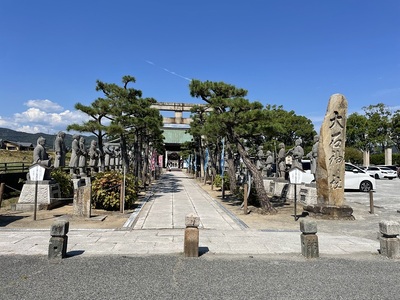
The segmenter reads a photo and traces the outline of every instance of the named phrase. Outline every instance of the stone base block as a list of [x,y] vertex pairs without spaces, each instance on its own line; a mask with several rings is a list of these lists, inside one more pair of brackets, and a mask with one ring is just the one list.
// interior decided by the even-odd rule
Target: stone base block
[[[50,209],[60,205],[61,201],[57,200],[60,196],[60,191],[59,184],[49,181],[39,181],[37,185],[37,209]],[[36,183],[32,181],[28,181],[28,182],[24,184],[17,204],[16,205],[16,210],[27,211],[33,211],[34,207],[36,188]]]
[[48,259],[61,259],[66,257],[67,249],[67,244],[68,236],[63,236],[65,237],[51,237],[49,243]]
[[299,192],[300,197],[298,198],[300,203],[304,206],[312,205],[316,205],[317,203],[317,196],[316,187],[315,183],[311,183],[309,184],[301,185],[300,190],[300,194]]
[[349,220],[353,220],[355,219],[353,215],[353,209],[349,206],[346,205],[342,206],[317,205],[316,205],[305,205],[307,206],[303,206],[303,210],[307,212],[308,212],[309,216],[317,218],[326,219],[334,219]]
[[[34,203],[16,203],[15,208],[11,209],[17,211],[29,212],[33,212],[34,210]],[[37,206],[37,210],[45,210],[49,209],[49,205],[45,204],[38,204]]]
[[301,251],[303,256],[307,258],[318,258],[319,256],[319,251],[318,236],[314,234],[301,234]]
[[400,257],[400,251],[399,249],[400,245],[400,241],[397,237],[393,238],[381,237],[379,238],[380,244],[380,254],[385,256],[389,258],[396,258]]
[[270,197],[280,197],[283,189],[288,182],[288,181],[285,180],[280,178],[269,178],[263,180],[264,187],[267,193]]
[[184,238],[184,253],[185,257],[198,257],[199,255],[199,229],[195,227],[188,227],[185,229]]

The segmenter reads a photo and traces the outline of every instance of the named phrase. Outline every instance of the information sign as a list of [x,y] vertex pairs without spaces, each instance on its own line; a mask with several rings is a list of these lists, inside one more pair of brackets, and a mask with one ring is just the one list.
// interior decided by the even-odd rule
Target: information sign
[[296,167],[293,167],[289,172],[289,177],[290,183],[296,184],[300,184],[302,181],[303,173],[305,173],[304,171]]
[[36,165],[32,165],[29,169],[30,180],[33,181],[42,181],[44,177],[45,171],[46,170],[45,167],[44,167],[39,164],[34,164]]

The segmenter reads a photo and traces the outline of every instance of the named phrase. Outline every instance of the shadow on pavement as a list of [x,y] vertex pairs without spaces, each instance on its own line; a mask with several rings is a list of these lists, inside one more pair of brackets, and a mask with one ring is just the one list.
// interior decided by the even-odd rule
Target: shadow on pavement
[[0,227],[4,227],[16,221],[20,220],[24,218],[26,218],[29,216],[0,216]]
[[207,247],[199,247],[199,256],[201,256],[209,252],[209,248]]
[[68,257],[66,258],[70,258],[76,256],[82,255],[85,251],[83,250],[74,250],[76,251],[71,251],[67,252],[66,256]]

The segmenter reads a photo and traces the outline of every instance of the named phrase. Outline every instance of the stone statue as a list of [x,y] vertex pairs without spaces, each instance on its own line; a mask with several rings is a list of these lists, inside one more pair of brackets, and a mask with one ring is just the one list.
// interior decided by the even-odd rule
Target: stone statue
[[79,144],[80,135],[75,134],[74,136],[73,134],[73,139],[71,147],[71,152],[72,150],[69,166],[71,175],[76,175],[76,172],[78,168],[79,164],[80,149]]
[[299,138],[295,141],[295,146],[292,152],[292,168],[296,167],[300,169],[303,169],[301,161],[304,155],[304,151],[302,147],[301,148],[302,140],[303,139]]
[[267,177],[271,177],[272,176],[273,166],[273,159],[272,152],[268,150],[266,154],[266,160],[265,165],[266,173]]
[[81,176],[86,176],[86,163],[87,151],[84,137],[80,137],[79,142],[79,148],[80,152],[78,164],[79,170]]
[[114,169],[121,169],[121,154],[120,147],[116,146],[116,148],[115,146],[113,150],[114,162]]
[[45,150],[46,139],[43,137],[39,137],[37,141],[37,145],[34,149],[33,156],[33,164],[38,163],[46,167],[50,167],[52,158],[48,155],[46,149]]
[[315,135],[314,138],[314,143],[312,149],[306,156],[309,160],[310,158],[310,164],[311,174],[313,174],[315,179],[316,170],[317,166],[318,149],[319,139],[319,135]]
[[284,143],[280,143],[279,146],[280,149],[279,149],[277,161],[278,165],[278,172],[279,178],[285,178],[286,166],[286,152]]
[[92,139],[91,144],[89,150],[89,165],[91,172],[91,174],[95,174],[99,163],[99,158],[100,154],[97,148],[97,141],[93,140]]
[[64,167],[65,167],[65,159],[67,150],[64,142],[65,134],[64,132],[60,131],[58,133],[54,143],[54,148],[56,156],[55,158],[54,165],[55,168]]
[[113,150],[111,145],[104,145],[103,149],[105,156],[104,155],[105,165],[105,170],[110,170],[111,168],[111,159],[113,155]]
[[259,146],[258,149],[257,155],[257,159],[256,163],[257,169],[262,171],[264,167],[264,157],[263,146]]
[[[49,156],[45,148],[46,140],[44,137],[39,137],[37,141],[37,145],[34,149],[33,154],[33,164],[37,163],[47,168],[51,166],[52,157]],[[47,180],[51,179],[50,173],[50,169],[46,169],[43,180]],[[28,178],[29,180],[29,175]]]

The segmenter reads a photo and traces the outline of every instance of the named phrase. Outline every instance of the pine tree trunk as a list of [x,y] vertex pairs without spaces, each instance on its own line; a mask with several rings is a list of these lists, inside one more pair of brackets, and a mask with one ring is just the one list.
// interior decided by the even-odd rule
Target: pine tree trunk
[[233,194],[235,194],[237,185],[236,178],[236,174],[235,170],[234,159],[232,151],[228,150],[228,156],[227,161],[228,165],[228,169],[230,188],[230,192]]
[[148,176],[147,176],[149,171],[149,167],[148,160],[149,162],[148,150],[148,144],[149,143],[145,142],[144,147],[144,152],[143,150],[144,155],[143,166],[142,175],[144,186],[145,188],[148,183]]
[[247,153],[247,152],[239,141],[240,140],[237,140],[236,145],[237,145],[238,151],[242,158],[244,163],[250,172],[253,178],[254,183],[258,198],[263,209],[266,213],[276,213],[276,209],[273,207],[265,190],[263,180],[261,173],[257,169],[256,165],[253,164],[250,159]]
[[129,159],[128,155],[127,144],[125,135],[120,135],[120,142],[121,150],[122,164],[128,174],[129,171]]
[[105,170],[105,158],[104,147],[102,131],[100,130],[99,129],[98,136],[98,148],[100,153],[99,157],[100,161],[99,171],[102,172],[106,171]]

